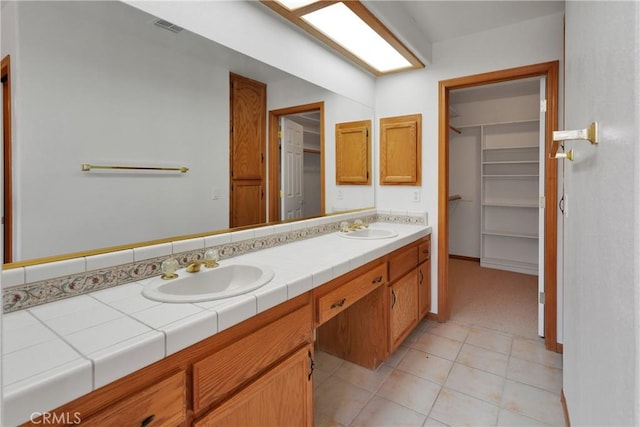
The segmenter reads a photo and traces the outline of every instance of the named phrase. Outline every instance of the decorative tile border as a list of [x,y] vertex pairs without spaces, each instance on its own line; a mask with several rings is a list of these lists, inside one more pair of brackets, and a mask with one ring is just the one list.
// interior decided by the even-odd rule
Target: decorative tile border
[[[189,263],[203,258],[204,250],[194,250],[180,253],[102,269],[7,288],[3,290],[2,300],[3,312],[8,313],[63,299],[136,281],[147,279],[159,275],[161,262],[172,257],[177,259],[181,267],[185,267]],[[314,225],[304,228],[215,246],[220,255],[220,259],[226,259],[256,251],[316,237],[337,231],[344,218],[326,224]],[[383,214],[372,214],[349,219],[362,219],[365,223],[382,222],[387,222],[420,225],[426,225],[424,214],[416,217],[415,215]]]

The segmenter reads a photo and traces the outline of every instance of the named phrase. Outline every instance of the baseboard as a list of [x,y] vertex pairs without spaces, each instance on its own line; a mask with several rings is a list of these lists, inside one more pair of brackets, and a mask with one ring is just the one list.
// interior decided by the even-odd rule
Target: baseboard
[[465,260],[467,261],[480,262],[480,258],[465,256],[459,255],[449,254],[449,258],[452,259]]
[[433,312],[428,312],[426,316],[427,319],[432,321],[439,322],[439,319],[438,314],[432,313]]
[[563,344],[561,343],[556,343],[556,352],[562,354],[563,352]]
[[563,389],[561,389],[561,402],[563,410],[565,422],[566,427],[571,427],[571,426],[568,409],[565,395]]

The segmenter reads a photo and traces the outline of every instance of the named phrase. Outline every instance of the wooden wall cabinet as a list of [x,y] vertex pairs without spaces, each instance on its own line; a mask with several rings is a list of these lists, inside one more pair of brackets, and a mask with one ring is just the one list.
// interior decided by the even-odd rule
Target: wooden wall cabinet
[[380,185],[413,185],[417,186],[421,184],[421,139],[422,135],[421,122],[421,114],[407,115],[380,119]]
[[336,124],[336,183],[339,185],[371,185],[371,120],[342,123]]

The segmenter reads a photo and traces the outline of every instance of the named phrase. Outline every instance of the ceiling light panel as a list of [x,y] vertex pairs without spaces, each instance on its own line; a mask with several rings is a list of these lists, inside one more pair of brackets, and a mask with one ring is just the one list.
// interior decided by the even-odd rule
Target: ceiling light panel
[[310,24],[340,45],[380,72],[383,73],[411,67],[412,64],[349,8],[341,2],[339,2],[302,16],[303,20]]
[[318,0],[277,0],[278,2],[291,11],[303,7],[316,2]]
[[424,68],[422,61],[412,52],[372,13],[359,0],[337,1],[299,0],[259,0],[265,5],[312,35],[372,74],[379,76],[405,70]]

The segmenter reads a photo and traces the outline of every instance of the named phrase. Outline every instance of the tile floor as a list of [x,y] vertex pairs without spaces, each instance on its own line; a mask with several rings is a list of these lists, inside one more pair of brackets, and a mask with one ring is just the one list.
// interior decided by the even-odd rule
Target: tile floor
[[562,382],[562,356],[545,350],[543,339],[533,340],[451,321],[441,324],[424,320],[390,358],[374,372],[319,351],[316,354],[314,405],[316,426],[469,426],[534,426],[541,425],[564,426],[564,421],[560,398]]

